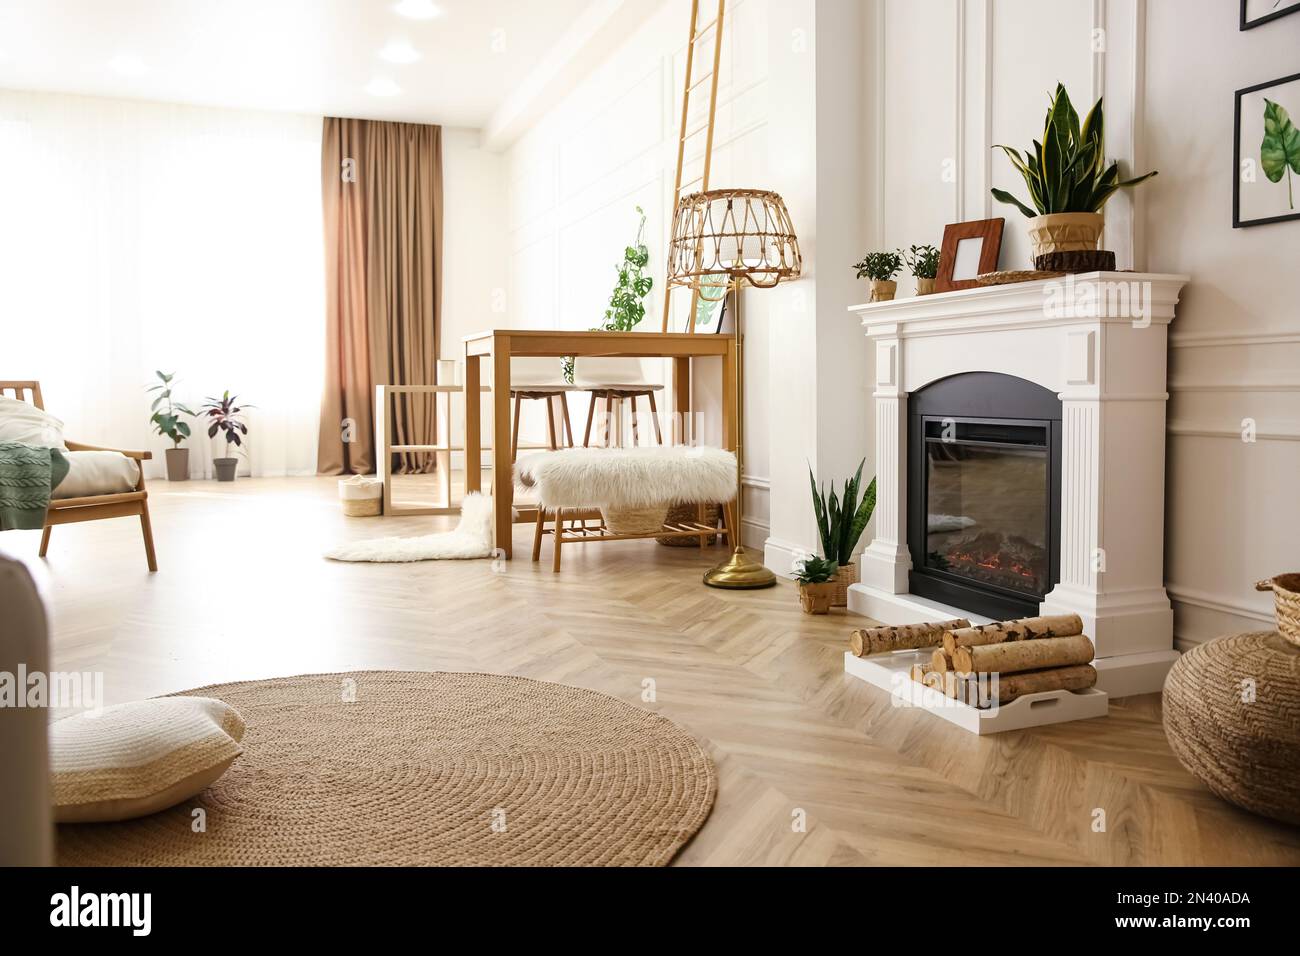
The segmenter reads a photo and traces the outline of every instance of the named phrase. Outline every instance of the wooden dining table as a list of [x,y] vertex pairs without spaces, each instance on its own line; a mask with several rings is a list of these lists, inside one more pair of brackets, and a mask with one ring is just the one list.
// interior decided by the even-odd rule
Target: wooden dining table
[[[511,359],[515,357],[547,357],[668,358],[673,360],[672,411],[677,422],[684,423],[691,421],[691,359],[716,356],[722,363],[722,448],[739,453],[738,411],[736,404],[737,344],[733,335],[714,333],[666,333],[498,329],[471,334],[463,339],[465,359],[464,387],[467,395],[476,395],[485,384],[484,363],[490,366],[492,482],[495,548],[505,557],[511,559],[513,523],[535,523],[536,509],[514,509],[514,481],[511,454]],[[465,493],[482,491],[482,437],[481,402],[465,401]],[[676,441],[688,433],[679,426],[671,429]]]

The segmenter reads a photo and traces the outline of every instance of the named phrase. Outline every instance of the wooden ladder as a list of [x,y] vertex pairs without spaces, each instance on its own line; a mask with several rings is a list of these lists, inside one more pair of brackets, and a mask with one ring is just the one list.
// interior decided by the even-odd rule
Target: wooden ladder
[[[717,0],[716,16],[706,24],[700,25],[701,0],[692,0],[691,20],[687,55],[672,211],[676,210],[683,193],[709,190],[712,150],[714,141],[717,98],[726,0]],[[683,182],[687,143],[695,141],[701,133],[706,135],[700,175]],[[690,108],[693,92],[707,82],[709,86],[707,121],[697,121],[693,127],[688,126],[692,119]],[[697,43],[712,34],[713,39],[712,69],[700,76],[695,75]],[[663,301],[662,332],[668,332],[671,300],[670,290],[665,286]],[[688,328],[693,332],[700,294],[698,284],[692,291]]]

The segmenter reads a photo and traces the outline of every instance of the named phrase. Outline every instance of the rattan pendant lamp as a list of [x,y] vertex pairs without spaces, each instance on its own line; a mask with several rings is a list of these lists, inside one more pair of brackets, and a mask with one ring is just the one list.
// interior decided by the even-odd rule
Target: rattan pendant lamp
[[775,585],[775,575],[762,564],[749,559],[741,543],[744,451],[744,331],[740,292],[746,284],[764,289],[800,277],[802,262],[798,242],[784,202],[777,193],[762,190],[730,188],[709,190],[682,197],[675,211],[668,259],[667,288],[686,287],[696,290],[710,279],[725,278],[733,293],[737,365],[736,384],[737,434],[736,438],[737,496],[734,510],[735,548],[729,560],[705,573],[704,584],[729,589],[758,589]]

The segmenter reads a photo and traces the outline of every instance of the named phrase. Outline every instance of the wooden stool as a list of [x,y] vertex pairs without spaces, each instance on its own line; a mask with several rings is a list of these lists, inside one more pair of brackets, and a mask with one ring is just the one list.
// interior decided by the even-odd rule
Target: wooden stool
[[597,402],[604,399],[606,408],[606,416],[604,444],[607,448],[610,444],[610,430],[616,401],[621,415],[622,401],[629,400],[631,404],[633,444],[639,446],[636,400],[641,397],[648,398],[657,444],[663,445],[661,428],[657,413],[655,393],[662,390],[664,386],[643,383],[631,385],[612,385],[604,384],[584,387],[591,393],[592,399],[584,436],[584,447],[589,447],[593,421]]
[[554,405],[555,399],[559,399],[563,417],[563,424],[567,439],[568,447],[574,447],[574,440],[567,403],[567,393],[578,389],[567,385],[523,385],[511,387],[510,395],[514,402],[514,416],[511,446],[512,462],[517,460],[518,443],[522,401],[527,400],[546,401],[549,448],[553,451],[558,450],[559,446],[556,435]]

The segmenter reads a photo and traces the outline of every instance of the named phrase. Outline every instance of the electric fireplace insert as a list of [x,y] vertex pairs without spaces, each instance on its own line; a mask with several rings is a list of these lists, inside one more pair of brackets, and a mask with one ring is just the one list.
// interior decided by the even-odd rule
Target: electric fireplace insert
[[1004,619],[1037,615],[1040,602],[1059,580],[1061,429],[1061,403],[1055,394],[1026,380],[996,373],[956,374],[909,395],[908,464],[908,543],[911,554],[910,591],[973,613]]

